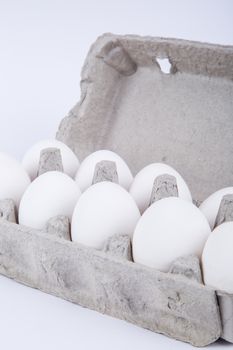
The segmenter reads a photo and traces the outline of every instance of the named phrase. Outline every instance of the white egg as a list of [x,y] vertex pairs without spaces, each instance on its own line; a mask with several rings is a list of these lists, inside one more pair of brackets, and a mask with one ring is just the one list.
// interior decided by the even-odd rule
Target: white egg
[[194,204],[176,197],[170,197],[158,201],[152,204],[144,213],[136,226],[133,238],[133,255],[134,261],[157,269],[166,272],[168,271],[172,262],[178,258],[186,255],[193,254],[200,257],[205,243],[211,231],[208,223],[205,217],[199,209]]
[[64,215],[71,219],[72,217],[73,211],[81,192],[76,182],[67,175],[63,173],[55,171],[47,172],[36,178],[29,186],[22,197],[19,208],[19,223],[23,225],[38,229],[43,229],[49,219],[58,215]]
[[61,154],[64,173],[65,173],[71,177],[74,178],[75,175],[79,166],[79,161],[77,157],[71,149],[65,144],[59,141],[54,139],[48,140],[42,140],[32,146],[25,154],[22,161],[23,166],[30,176],[31,180],[34,180],[37,176],[38,169],[40,157],[40,154],[43,149],[52,147],[53,148],[57,148],[60,150]]
[[222,199],[224,195],[231,194],[233,194],[233,187],[228,187],[219,190],[210,195],[208,198],[203,201],[199,208],[203,213],[206,217],[212,230],[213,230],[218,212],[220,205]]
[[179,198],[184,199],[188,201],[192,201],[192,197],[189,189],[186,183],[179,173],[174,169],[166,164],[160,163],[154,163],[145,167],[141,170],[138,173],[135,177],[130,188],[130,193],[135,200],[138,206],[141,213],[143,213],[148,207],[150,203],[151,193],[152,193],[153,185],[155,178],[161,175],[166,174],[174,176],[176,178],[178,190],[178,194]]
[[71,229],[72,240],[98,249],[102,248],[105,241],[110,237],[116,234],[125,234],[132,235],[137,222],[140,217],[140,214],[135,202],[128,192],[123,188],[117,184],[105,181],[96,184],[88,188],[81,196],[75,208],[73,215]]
[[5,199],[13,199],[17,207],[24,192],[31,182],[29,177],[27,173],[19,162],[10,156],[0,151],[0,200]]
[[231,294],[233,293],[233,275],[232,271],[233,263],[233,222],[225,222],[215,228],[209,237],[205,245],[203,252],[202,259],[202,263],[203,275],[205,284],[211,286],[217,290],[221,290]]
[[130,185],[133,181],[133,177],[131,172],[129,168],[125,162],[120,156],[115,153],[111,151],[105,150],[100,150],[91,154],[84,159],[80,166],[76,175],[76,180],[82,192],[92,185],[93,176],[94,176],[95,167],[97,163],[103,160],[107,160],[115,162],[117,170],[119,183],[121,186],[128,190]]

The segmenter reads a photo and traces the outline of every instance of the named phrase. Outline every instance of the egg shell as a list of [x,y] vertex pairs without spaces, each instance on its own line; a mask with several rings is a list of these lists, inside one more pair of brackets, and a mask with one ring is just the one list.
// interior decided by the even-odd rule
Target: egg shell
[[184,199],[188,201],[192,201],[192,197],[189,189],[186,183],[179,173],[174,169],[168,165],[161,163],[154,163],[145,167],[137,173],[132,183],[129,191],[135,200],[139,208],[141,213],[142,213],[147,209],[149,205],[154,182],[155,178],[161,175],[166,174],[174,176],[176,178],[178,190],[178,194],[179,198]]
[[73,211],[81,192],[76,182],[67,175],[63,173],[55,171],[51,171],[43,174],[36,178],[28,187],[21,200],[19,208],[19,223],[36,229],[44,229],[48,220],[58,215],[62,215],[66,216],[71,220]]
[[81,196],[75,208],[73,215],[71,229],[72,240],[94,248],[101,249],[106,240],[110,237],[117,234],[127,234],[132,236],[136,224],[140,217],[140,213],[135,202],[128,192],[118,184],[105,181],[96,184],[88,188]]
[[40,154],[43,149],[52,147],[53,148],[57,148],[60,150],[61,154],[63,169],[66,174],[73,178],[75,175],[79,166],[79,161],[77,157],[71,149],[65,144],[57,140],[53,139],[47,140],[42,140],[32,146],[25,154],[22,160],[22,164],[25,169],[28,173],[31,179],[34,180],[37,176],[38,168],[39,166]]
[[26,189],[30,184],[30,179],[27,173],[20,163],[17,160],[3,152],[0,152],[0,200],[8,199],[12,199],[18,208],[18,206],[21,198],[23,194]]
[[106,160],[115,162],[117,170],[119,183],[121,186],[128,190],[133,180],[132,174],[128,166],[124,160],[117,154],[111,151],[107,150],[100,150],[91,154],[84,159],[79,168],[75,178],[82,192],[92,185],[93,178],[96,164],[101,161]]
[[232,271],[233,263],[233,222],[225,222],[215,228],[209,237],[205,245],[202,256],[202,265],[204,281],[205,284],[214,288],[218,290],[224,291],[228,293],[233,294],[233,275]]
[[211,231],[208,223],[205,217],[199,209],[194,204],[176,197],[170,197],[158,201],[151,205],[144,213],[136,226],[133,238],[133,255],[134,261],[157,269],[166,272],[168,271],[172,262],[178,258],[187,255],[195,255],[200,257],[205,243]]
[[212,194],[206,199],[205,199],[199,207],[200,209],[206,217],[212,230],[213,230],[218,212],[223,196],[229,194],[233,194],[233,187],[227,187],[217,191]]

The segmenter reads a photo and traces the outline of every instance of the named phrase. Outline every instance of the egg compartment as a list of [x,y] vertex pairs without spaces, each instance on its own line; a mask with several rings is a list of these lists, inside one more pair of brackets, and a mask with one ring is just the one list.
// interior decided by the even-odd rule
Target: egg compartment
[[[62,122],[56,137],[71,147],[81,160],[92,151],[105,148],[119,153],[128,163],[134,173],[147,164],[156,161],[167,162],[183,174],[190,182],[190,187],[195,199],[200,202],[212,192],[231,183],[233,170],[231,159],[233,144],[232,133],[233,81],[233,48],[229,46],[210,45],[180,40],[145,37],[130,35],[124,36],[105,34],[92,45],[82,70],[81,87],[81,99]],[[233,296],[217,292],[201,283],[201,270],[196,257],[182,257],[174,262],[169,273],[163,273],[131,261],[130,239],[123,234],[105,243],[103,252],[63,239],[69,225],[65,218],[52,218],[44,232],[21,226],[4,219],[0,219],[0,273],[25,284],[89,308],[130,322],[140,326],[198,346],[204,346],[217,340],[220,336],[229,341],[233,341]],[[161,61],[170,65],[170,70],[164,70]]]
[[[201,271],[198,258],[194,256],[181,257],[172,264],[169,273],[163,273],[136,263],[132,262],[131,245],[131,240],[129,236],[124,234],[115,236],[107,240],[102,251],[90,248],[71,242],[69,218],[62,216],[58,216],[50,219],[44,230],[39,231],[15,224],[16,220],[15,209],[13,201],[7,199],[0,202],[0,208],[2,215],[0,226],[0,272],[5,275],[30,286],[104,313],[126,320],[146,328],[189,342],[194,345],[201,346],[208,344],[219,338],[222,332],[218,306],[215,291],[202,285]],[[150,204],[165,197],[178,195],[176,180],[173,176],[165,174],[155,179],[151,194]],[[54,148],[49,148],[41,151],[38,173],[39,176],[48,170],[63,170],[60,151]],[[92,184],[102,181],[118,182],[118,176],[115,162],[103,160],[96,165]],[[229,304],[229,298],[222,294],[222,301]],[[222,220],[223,214],[217,216]],[[221,208],[226,208],[225,202]],[[221,209],[221,213],[227,211]]]

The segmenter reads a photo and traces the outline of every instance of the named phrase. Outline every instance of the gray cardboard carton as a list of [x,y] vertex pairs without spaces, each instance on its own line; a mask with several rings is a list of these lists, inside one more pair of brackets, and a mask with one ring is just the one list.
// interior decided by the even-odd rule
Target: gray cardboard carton
[[[187,180],[196,201],[201,201],[212,192],[232,183],[233,164],[231,160],[233,148],[232,132],[233,128],[232,112],[233,108],[233,47],[214,45],[172,39],[141,37],[132,35],[120,36],[106,33],[91,46],[82,71],[80,101],[62,121],[56,137],[71,147],[81,160],[90,153],[99,149],[109,149],[117,152],[126,160],[135,174],[142,167],[152,162],[165,162],[175,167]],[[139,264],[132,262],[130,239],[124,233],[107,241],[102,251],[97,250],[69,241],[69,224],[66,217],[51,218],[44,231],[39,231],[16,224],[12,201],[5,200],[0,203],[0,273],[27,285],[95,310],[127,321],[137,325],[198,346],[203,346],[212,343],[220,337],[233,342],[233,297],[203,285],[200,266],[196,256],[182,257],[173,263],[169,273],[163,273]],[[50,149],[41,156],[39,173],[53,169],[63,170],[56,150]],[[166,74],[160,68],[158,59],[167,58],[170,63],[170,73]],[[175,188],[174,182],[167,187],[163,183],[162,190],[151,193],[168,193],[168,188]],[[111,164],[111,180],[115,181],[117,177]],[[100,168],[96,170],[98,181],[107,175],[101,176]],[[221,218],[225,216],[221,208]]]

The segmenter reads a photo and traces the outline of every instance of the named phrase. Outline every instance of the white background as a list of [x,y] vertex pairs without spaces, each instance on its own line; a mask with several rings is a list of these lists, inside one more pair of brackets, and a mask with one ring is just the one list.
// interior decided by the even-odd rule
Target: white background
[[[59,122],[79,99],[79,83],[81,68],[90,45],[104,32],[111,32],[119,34],[134,34],[182,38],[224,44],[233,44],[233,1],[215,0],[190,1],[122,0],[101,0],[97,1],[83,0],[56,0],[0,0],[0,149],[20,158],[30,145],[43,138],[54,137]],[[112,349],[191,349],[191,346],[139,328],[121,321],[99,314],[18,284],[0,276],[0,350],[55,349]],[[209,347],[212,349],[229,349],[233,346],[224,342],[219,342]]]

